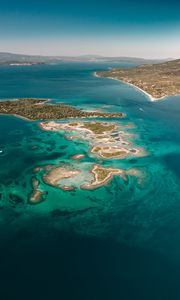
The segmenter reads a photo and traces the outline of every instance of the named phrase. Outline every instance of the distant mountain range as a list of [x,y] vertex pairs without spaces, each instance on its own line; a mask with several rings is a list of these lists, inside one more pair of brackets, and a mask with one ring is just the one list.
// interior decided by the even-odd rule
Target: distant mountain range
[[42,64],[54,64],[64,61],[69,61],[96,62],[107,62],[120,63],[125,62],[139,64],[155,63],[159,63],[167,61],[172,60],[171,58],[163,59],[148,59],[132,57],[107,57],[96,55],[92,55],[70,56],[51,56],[31,55],[17,54],[5,52],[0,52],[0,65],[21,65]]

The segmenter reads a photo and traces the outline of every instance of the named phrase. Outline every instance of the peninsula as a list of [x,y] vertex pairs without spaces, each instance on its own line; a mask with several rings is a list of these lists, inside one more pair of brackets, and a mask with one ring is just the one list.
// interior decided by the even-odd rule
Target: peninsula
[[97,111],[85,111],[74,107],[69,105],[61,104],[49,104],[48,100],[42,99],[36,99],[27,98],[23,99],[10,100],[0,101],[0,114],[14,115],[25,118],[25,119],[34,121],[37,120],[57,120],[71,118],[120,118],[125,115],[121,112],[114,112],[110,113]]
[[169,96],[174,96],[180,94],[180,59],[171,61],[157,64],[143,65],[131,68],[119,68],[111,69],[110,71],[98,72],[95,74],[99,77],[106,77],[126,82],[135,86],[149,96],[151,100],[159,100],[162,98]]

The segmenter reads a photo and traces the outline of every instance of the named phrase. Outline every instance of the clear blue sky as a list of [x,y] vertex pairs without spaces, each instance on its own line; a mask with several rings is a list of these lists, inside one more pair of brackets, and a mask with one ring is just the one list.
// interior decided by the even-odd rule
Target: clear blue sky
[[125,0],[121,1],[109,0],[93,0],[89,1],[83,0],[50,0],[46,1],[34,0],[8,0],[4,1],[0,0],[0,51],[16,52],[34,54],[57,55],[70,55],[93,54],[116,56],[162,57],[180,57],[180,1],[171,0],[167,1],[157,0],[141,1]]

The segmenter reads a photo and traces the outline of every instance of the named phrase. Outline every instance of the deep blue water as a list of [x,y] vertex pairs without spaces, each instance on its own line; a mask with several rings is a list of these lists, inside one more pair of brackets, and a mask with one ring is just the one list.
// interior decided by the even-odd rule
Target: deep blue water
[[[72,151],[87,151],[86,145],[74,145],[58,135],[41,131],[36,124],[12,117],[0,116],[0,146],[4,151],[4,156],[0,157],[0,271],[0,300],[16,299],[96,299],[139,299],[169,299],[180,299],[179,279],[180,275],[180,124],[179,120],[180,110],[180,97],[172,97],[153,104],[141,93],[128,85],[112,80],[94,77],[93,72],[117,65],[90,63],[64,63],[59,65],[43,65],[28,67],[0,67],[0,99],[22,97],[41,97],[50,98],[55,102],[63,102],[85,108],[102,108],[108,111],[124,111],[127,115],[123,123],[130,122],[135,124],[136,143],[145,148],[149,155],[145,157],[119,162],[120,166],[127,168],[136,167],[144,173],[143,181],[139,183],[132,179],[125,183],[115,179],[108,185],[95,191],[78,191],[74,194],[50,189],[47,201],[35,206],[30,205],[27,200],[31,188],[32,167],[44,162],[52,162],[58,159],[67,160]],[[10,195],[18,194],[19,198],[14,201]],[[32,145],[38,145],[37,150],[32,151]]]

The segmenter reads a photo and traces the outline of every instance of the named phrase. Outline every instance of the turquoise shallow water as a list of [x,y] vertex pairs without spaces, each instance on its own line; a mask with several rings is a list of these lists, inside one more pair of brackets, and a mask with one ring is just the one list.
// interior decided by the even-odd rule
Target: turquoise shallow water
[[88,144],[67,141],[61,134],[42,131],[37,124],[13,117],[0,116],[0,147],[5,151],[0,157],[0,220],[1,288],[2,299],[24,299],[25,295],[27,299],[85,299],[179,299],[180,295],[179,283],[180,267],[180,124],[179,120],[180,108],[180,97],[170,98],[157,103],[149,101],[143,94],[126,84],[111,80],[93,77],[93,71],[104,69],[112,66],[107,64],[87,63],[65,63],[58,65],[47,65],[27,67],[0,67],[0,98],[33,97],[42,97],[51,98],[53,102],[63,102],[87,109],[99,108],[109,111],[124,111],[127,115],[121,124],[133,123],[136,128],[127,130],[135,134],[134,143],[145,148],[149,155],[141,158],[127,159],[123,161],[105,161],[89,156],[85,157],[79,165],[80,168],[88,168],[92,163],[96,162],[115,167],[140,169],[144,177],[139,181],[132,177],[126,182],[119,178],[115,178],[106,186],[93,191],[78,190],[67,192],[47,186],[41,180],[41,187],[48,192],[46,200],[38,205],[30,205],[27,201],[32,189],[31,185],[32,171],[35,166],[48,163],[71,162],[68,157],[77,153],[88,153]]

